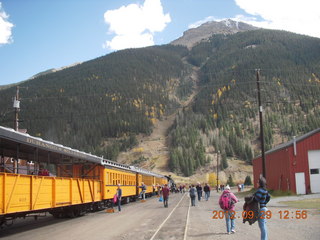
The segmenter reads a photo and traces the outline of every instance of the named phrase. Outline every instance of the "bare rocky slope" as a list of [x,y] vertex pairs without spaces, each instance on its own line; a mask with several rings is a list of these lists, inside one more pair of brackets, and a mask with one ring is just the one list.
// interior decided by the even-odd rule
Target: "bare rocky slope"
[[191,48],[198,43],[209,38],[214,34],[235,34],[233,33],[248,31],[257,29],[257,28],[251,25],[245,24],[247,23],[237,22],[230,19],[218,22],[215,21],[207,22],[196,28],[192,28],[184,32],[182,37],[179,38],[171,42],[171,44],[176,45],[181,45],[186,46],[190,49]]
[[[180,176],[175,173],[169,171],[168,163],[169,161],[169,146],[170,140],[168,134],[167,134],[174,121],[179,110],[175,112],[156,122],[150,135],[140,135],[137,137],[138,141],[138,145],[129,151],[120,153],[117,160],[118,162],[126,164],[133,164],[138,165],[143,168],[148,169],[161,174],[167,175],[171,175],[177,183],[185,183],[208,182],[210,172],[216,174],[217,168],[217,163],[219,157],[221,161],[221,156],[217,156],[213,147],[208,145],[206,148],[206,156],[213,160],[204,167],[200,167],[194,175],[187,177]],[[233,159],[228,162],[229,167],[223,171],[219,171],[219,178],[222,183],[226,183],[227,179],[231,175],[235,183],[243,183],[246,176],[252,176],[252,166],[247,164],[244,161]],[[178,101],[182,108],[190,107],[199,90],[197,83],[198,81],[198,68],[194,67],[192,72],[189,74],[193,82],[193,90],[189,97],[183,101]]]

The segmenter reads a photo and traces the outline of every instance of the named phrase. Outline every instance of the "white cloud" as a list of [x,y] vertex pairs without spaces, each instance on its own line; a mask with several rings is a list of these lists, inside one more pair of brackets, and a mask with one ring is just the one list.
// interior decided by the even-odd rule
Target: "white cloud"
[[106,11],[104,15],[104,20],[109,26],[109,33],[117,35],[110,41],[107,41],[102,47],[114,50],[119,50],[127,48],[134,48],[154,45],[154,41],[153,37],[155,32],[160,32],[164,30],[167,24],[171,22],[170,14],[164,14],[161,2],[160,0],[145,0],[143,5],[136,4],[132,4],[118,8],[120,9]]
[[261,17],[264,21],[260,21],[256,19],[247,19],[242,16],[237,16],[238,20],[240,20],[259,27],[284,30],[316,37],[320,37],[320,0],[235,0],[236,4],[246,12],[252,15]]
[[188,26],[189,30],[191,28],[196,28],[205,23],[211,21],[219,21],[218,19],[212,16],[209,16],[205,18],[205,19],[197,21],[198,22],[193,23]]
[[12,34],[11,30],[13,26],[13,24],[8,21],[8,17],[9,17],[2,8],[2,5],[0,1],[0,45],[3,44],[7,44],[12,42]]

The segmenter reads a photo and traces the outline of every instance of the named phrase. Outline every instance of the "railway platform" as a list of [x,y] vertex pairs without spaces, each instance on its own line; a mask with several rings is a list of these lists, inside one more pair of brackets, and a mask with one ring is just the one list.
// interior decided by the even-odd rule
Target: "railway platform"
[[[196,200],[196,206],[191,208],[189,194],[174,193],[169,196],[169,208],[164,208],[162,202],[159,202],[157,197],[147,198],[146,202],[139,201],[123,205],[120,213],[116,207],[114,213],[108,213],[104,210],[99,212],[91,213],[81,217],[70,219],[56,219],[51,216],[40,218],[36,221],[32,219],[22,219],[17,222],[11,227],[5,228],[0,231],[0,237],[3,239],[49,239],[70,240],[74,239],[81,240],[102,240],[100,239],[113,240],[198,240],[221,239],[244,239],[253,240],[260,239],[260,232],[257,222],[250,226],[248,223],[242,224],[242,214],[243,197],[239,198],[240,202],[236,206],[236,233],[229,235],[226,232],[225,219],[217,215],[214,220],[214,210],[219,215],[218,197],[222,194],[211,190],[211,196],[209,201],[201,200],[200,202]],[[280,219],[279,211],[283,211],[287,210],[291,212],[298,211],[295,209],[271,204],[269,208],[272,212],[272,216],[268,221],[269,239],[317,239],[320,235],[320,216],[318,210],[307,210],[307,217],[304,219],[298,219],[290,216],[290,219]]]

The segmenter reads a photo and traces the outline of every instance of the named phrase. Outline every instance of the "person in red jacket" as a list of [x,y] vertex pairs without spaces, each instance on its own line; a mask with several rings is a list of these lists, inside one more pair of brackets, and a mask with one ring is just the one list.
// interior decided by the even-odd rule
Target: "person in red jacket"
[[163,200],[164,206],[164,207],[168,207],[168,201],[170,190],[167,185],[166,183],[162,189]]

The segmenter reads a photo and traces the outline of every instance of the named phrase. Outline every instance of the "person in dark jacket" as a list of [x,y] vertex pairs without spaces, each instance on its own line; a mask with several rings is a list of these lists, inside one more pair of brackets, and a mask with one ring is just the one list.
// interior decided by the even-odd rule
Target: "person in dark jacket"
[[205,197],[206,200],[207,202],[210,196],[210,187],[206,182],[204,187]]
[[266,189],[266,180],[265,178],[261,176],[259,180],[259,186],[258,190],[254,193],[255,200],[259,203],[260,209],[259,217],[258,220],[259,226],[261,233],[261,240],[267,240],[268,238],[268,234],[266,222],[266,213],[268,210],[266,205],[270,200],[270,196],[267,190]]
[[198,197],[198,201],[201,201],[202,195],[202,187],[200,183],[198,183],[198,185],[196,187]]
[[167,185],[166,183],[162,189],[163,200],[164,206],[164,207],[168,207],[168,202],[170,190]]
[[191,206],[195,206],[196,192],[197,191],[193,184],[190,186],[189,193],[191,201]]
[[118,184],[117,193],[116,192],[117,196],[117,200],[118,210],[120,213],[121,209],[121,202],[122,194],[122,190],[120,186],[120,184]]

